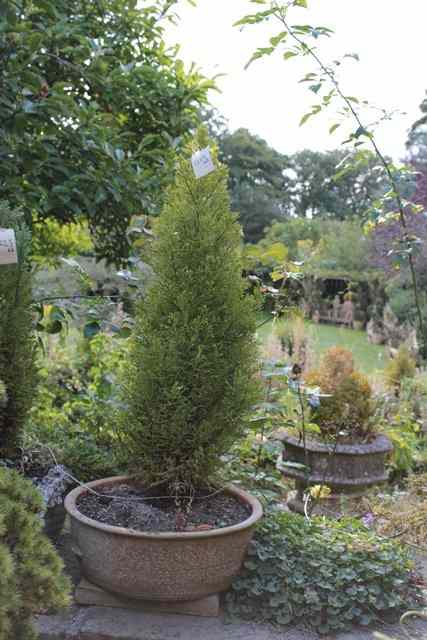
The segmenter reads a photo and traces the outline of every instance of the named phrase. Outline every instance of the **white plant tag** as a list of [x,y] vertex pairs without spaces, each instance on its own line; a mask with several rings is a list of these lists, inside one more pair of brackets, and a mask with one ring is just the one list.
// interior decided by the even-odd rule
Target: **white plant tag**
[[206,148],[199,151],[195,152],[192,156],[191,160],[194,173],[197,179],[205,176],[215,170],[215,166],[212,159],[209,148]]
[[0,265],[13,264],[18,262],[17,254],[15,233],[13,229],[0,229]]

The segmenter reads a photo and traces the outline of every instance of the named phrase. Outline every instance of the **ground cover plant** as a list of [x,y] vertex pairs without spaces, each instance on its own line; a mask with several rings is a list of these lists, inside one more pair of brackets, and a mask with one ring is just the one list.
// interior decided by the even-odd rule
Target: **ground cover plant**
[[267,515],[259,526],[248,553],[243,572],[236,578],[227,599],[228,613],[253,620],[265,620],[281,625],[303,621],[323,634],[346,630],[353,624],[368,625],[375,621],[382,621],[420,603],[420,596],[411,575],[412,565],[408,553],[398,544],[392,541],[383,541],[370,531],[354,522],[337,522],[318,519],[307,521],[301,516],[277,511]]
[[42,522],[39,516],[43,511],[44,505],[41,496],[31,483],[16,472],[0,466],[0,640],[9,640],[13,638],[21,640],[33,640],[37,637],[31,621],[33,615],[42,611],[67,606],[69,602],[70,581],[63,575],[63,564],[54,548],[41,531]]

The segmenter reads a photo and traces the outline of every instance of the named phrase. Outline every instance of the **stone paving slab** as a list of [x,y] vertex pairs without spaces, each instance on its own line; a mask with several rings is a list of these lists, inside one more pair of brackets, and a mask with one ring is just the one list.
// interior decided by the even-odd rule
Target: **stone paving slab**
[[220,601],[219,594],[215,594],[195,601],[181,602],[151,602],[134,600],[124,597],[119,597],[104,590],[82,578],[75,591],[74,598],[75,603],[79,605],[85,605],[100,606],[112,608],[123,608],[138,611],[142,613],[174,614],[198,616],[203,617],[218,617],[220,613]]
[[[319,636],[314,632],[307,630],[300,626],[278,630],[269,625],[240,623],[226,624],[222,619],[202,618],[170,614],[148,614],[122,609],[111,609],[104,607],[74,607],[65,614],[53,616],[38,616],[37,623],[41,640],[319,640]],[[336,635],[337,640],[408,640],[408,636],[404,634],[399,625],[382,627],[378,629],[359,629]],[[427,640],[427,621],[416,619],[407,625],[410,640]]]

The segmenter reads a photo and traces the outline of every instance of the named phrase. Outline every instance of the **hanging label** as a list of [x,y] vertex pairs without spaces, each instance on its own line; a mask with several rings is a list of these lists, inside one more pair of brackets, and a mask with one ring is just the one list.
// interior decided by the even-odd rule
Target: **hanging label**
[[13,229],[0,229],[0,265],[13,264],[18,262],[17,254],[15,233]]
[[209,148],[205,148],[193,154],[191,160],[194,173],[197,179],[205,176],[215,170],[215,166],[213,162]]

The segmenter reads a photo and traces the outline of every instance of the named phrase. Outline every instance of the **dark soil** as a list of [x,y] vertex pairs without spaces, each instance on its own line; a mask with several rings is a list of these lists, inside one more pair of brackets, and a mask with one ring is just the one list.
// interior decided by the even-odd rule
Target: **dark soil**
[[251,508],[229,495],[206,490],[197,493],[189,506],[177,507],[174,500],[169,498],[161,499],[151,498],[147,492],[142,487],[125,484],[102,490],[102,495],[87,493],[80,498],[77,505],[80,512],[84,515],[97,521],[110,525],[132,529],[138,531],[153,532],[200,531],[226,527],[237,524],[248,518],[251,512]]

